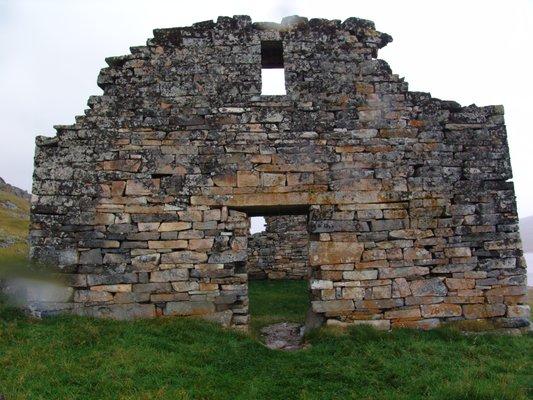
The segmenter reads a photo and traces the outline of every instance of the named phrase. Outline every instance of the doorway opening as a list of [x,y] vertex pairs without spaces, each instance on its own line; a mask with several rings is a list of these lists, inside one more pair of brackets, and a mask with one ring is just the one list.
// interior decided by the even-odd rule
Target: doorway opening
[[310,239],[307,227],[308,210],[295,208],[247,210],[250,220],[250,234],[248,240],[248,258],[246,264],[248,276],[250,323],[252,333],[263,340],[268,347],[288,350],[300,348],[304,325],[310,305],[308,249]]

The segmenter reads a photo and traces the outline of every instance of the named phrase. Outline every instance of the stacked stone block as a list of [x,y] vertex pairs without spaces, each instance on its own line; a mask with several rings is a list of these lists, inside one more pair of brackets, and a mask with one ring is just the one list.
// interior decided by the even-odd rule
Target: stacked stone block
[[286,216],[265,216],[266,227],[265,231],[250,235],[248,242],[248,249],[247,270],[249,279],[268,279],[272,280],[287,279],[295,280],[308,279],[310,275],[308,264],[308,256],[309,236],[307,226],[307,215],[290,215]]
[[[45,314],[60,311],[125,318],[164,315],[202,315],[245,328],[248,320],[246,258],[249,215],[273,209],[308,213],[310,285],[313,312],[322,315],[329,324],[369,324],[382,328],[401,326],[430,328],[449,321],[481,320],[505,327],[521,327],[528,324],[525,265],[522,253],[502,106],[465,106],[431,97],[428,93],[412,92],[376,53],[392,39],[376,30],[372,22],[354,18],[343,21],[290,17],[280,23],[253,23],[248,16],[235,16],[195,24],[191,27],[156,30],[145,46],[133,47],[129,55],[109,58],[97,81],[104,94],[89,98],[89,109],[70,126],[56,126],[57,137],[37,139],[30,241],[32,258],[55,266],[73,290],[65,298],[32,306]],[[261,41],[282,42],[287,96],[261,96]]]

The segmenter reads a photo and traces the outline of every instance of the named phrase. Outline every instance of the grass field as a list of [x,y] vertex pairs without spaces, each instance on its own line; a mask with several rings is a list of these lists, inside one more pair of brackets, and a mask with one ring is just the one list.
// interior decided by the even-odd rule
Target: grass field
[[272,281],[265,280],[261,281],[253,281],[249,282],[250,298],[251,332],[254,337],[259,337],[260,331],[262,327],[280,322],[294,322],[303,323],[309,303],[309,295],[306,281],[301,280],[293,281]]
[[[481,336],[466,336],[451,330],[424,332],[401,330],[385,333],[362,327],[345,331],[323,329],[310,335],[311,348],[295,352],[270,351],[253,337],[223,329],[204,321],[176,318],[122,322],[70,317],[48,318],[40,321],[28,319],[11,309],[3,308],[0,315],[0,392],[7,400],[20,399],[339,399],[527,399],[533,397],[533,339],[532,335],[517,337],[487,335]],[[256,327],[283,319],[302,320],[307,300],[303,284],[259,282],[250,286],[252,325]]]

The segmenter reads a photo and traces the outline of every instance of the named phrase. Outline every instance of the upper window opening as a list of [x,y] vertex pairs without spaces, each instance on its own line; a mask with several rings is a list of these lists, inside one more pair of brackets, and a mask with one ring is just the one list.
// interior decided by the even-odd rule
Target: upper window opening
[[280,68],[284,68],[283,55],[283,47],[281,41],[262,41],[261,44],[261,52],[262,68],[265,69]]
[[261,44],[261,78],[262,82],[261,95],[286,95],[283,52],[282,41],[263,41]]

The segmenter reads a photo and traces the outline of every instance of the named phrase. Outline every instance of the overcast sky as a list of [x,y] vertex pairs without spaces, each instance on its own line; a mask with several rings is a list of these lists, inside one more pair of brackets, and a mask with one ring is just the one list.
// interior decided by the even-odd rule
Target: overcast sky
[[531,121],[533,117],[533,0],[493,1],[383,1],[327,0],[246,1],[86,0],[0,0],[0,132],[2,139],[0,150],[0,176],[10,183],[28,190],[31,186],[32,163],[35,135],[54,136],[53,125],[73,123],[75,115],[83,114],[89,95],[102,93],[95,83],[99,70],[106,66],[104,57],[129,53],[129,46],[144,44],[154,28],[185,26],[222,15],[247,14],[255,21],[279,21],[283,16],[295,14],[341,20],[354,16],[373,20],[378,30],[391,34],[395,40],[379,52],[379,56],[390,64],[394,72],[407,79],[411,90],[431,92],[434,97],[458,101],[464,105],[474,104],[481,105],[504,104],[520,217],[533,215],[532,156]]

